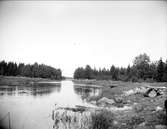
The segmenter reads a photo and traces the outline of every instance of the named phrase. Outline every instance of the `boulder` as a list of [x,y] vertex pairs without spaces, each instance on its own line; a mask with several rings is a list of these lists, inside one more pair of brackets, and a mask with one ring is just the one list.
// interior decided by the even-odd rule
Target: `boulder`
[[149,95],[147,96],[152,98],[157,96],[157,92],[155,90],[151,90],[148,94]]
[[157,106],[156,109],[156,111],[160,111],[164,109],[163,108],[159,106]]
[[151,97],[152,98],[157,96],[157,91],[155,89],[151,88],[147,90],[144,95],[146,97]]

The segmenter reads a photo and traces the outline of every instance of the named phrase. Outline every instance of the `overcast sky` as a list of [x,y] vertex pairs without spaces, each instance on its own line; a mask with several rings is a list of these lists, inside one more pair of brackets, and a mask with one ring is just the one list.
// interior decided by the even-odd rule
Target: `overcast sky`
[[100,2],[94,1],[88,2],[84,1],[76,2],[58,2],[48,1],[50,2],[42,1],[25,1],[21,2],[17,1],[14,2],[10,1],[0,1],[0,60],[12,61],[28,63],[35,63],[33,62],[43,63],[57,68],[61,68],[64,76],[72,76],[75,68],[89,64],[93,67],[104,67],[108,68],[113,64],[117,66],[122,66],[127,67],[128,64],[132,64],[134,57],[144,52],[148,54],[152,60],[158,60],[161,56],[165,62],[167,58],[167,1],[153,1],[149,2],[139,1],[131,2],[133,1],[118,1],[106,2],[108,1]]

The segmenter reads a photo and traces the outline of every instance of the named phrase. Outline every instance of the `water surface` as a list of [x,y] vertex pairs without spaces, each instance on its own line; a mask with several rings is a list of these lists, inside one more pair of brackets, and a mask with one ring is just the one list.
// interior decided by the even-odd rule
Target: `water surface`
[[46,82],[35,84],[32,86],[0,86],[0,119],[2,123],[8,127],[9,123],[9,121],[8,117],[2,118],[10,111],[11,127],[13,129],[52,129],[53,124],[52,122],[51,115],[52,111],[55,107],[55,104],[63,107],[75,107],[75,105],[91,106],[89,103],[85,102],[83,98],[87,97],[98,96],[100,93],[101,89],[97,87],[91,87],[83,85],[77,84],[74,85],[72,81],[63,81],[59,82],[54,82],[50,83]]

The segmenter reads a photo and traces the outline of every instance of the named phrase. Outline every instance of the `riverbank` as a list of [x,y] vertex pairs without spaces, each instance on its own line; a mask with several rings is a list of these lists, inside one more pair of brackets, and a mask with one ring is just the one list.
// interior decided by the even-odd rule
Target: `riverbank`
[[[86,84],[86,86],[88,86],[97,85],[102,86],[102,92],[98,97],[86,98],[86,101],[110,112],[111,111],[113,115],[112,116],[113,122],[110,126],[117,129],[123,129],[121,128],[132,129],[136,128],[139,129],[166,129],[167,127],[166,114],[165,115],[164,102],[167,97],[167,83],[137,83],[127,82],[104,80],[97,81],[95,80],[73,80],[73,82],[80,84]],[[100,116],[107,117],[107,119],[111,119],[106,116],[102,115],[103,113]],[[119,109],[117,110],[112,110],[114,109]],[[98,118],[100,120],[99,116]],[[130,108],[125,108],[128,107]]]
[[167,82],[162,82],[158,83],[158,82],[151,83],[141,82],[143,83],[135,82],[137,83],[131,82],[116,81],[106,80],[74,80],[72,81],[76,84],[80,84],[84,85],[88,87],[93,87],[93,86],[97,87],[101,87],[103,92],[102,91],[101,97],[113,98],[114,95],[118,96],[122,95],[124,91],[127,91],[132,89],[139,88],[148,87],[157,89],[158,88],[167,88]]
[[16,86],[27,86],[35,84],[33,83],[42,82],[47,82],[45,81],[49,82],[56,81],[56,80],[47,79],[43,78],[32,78],[28,77],[14,76],[0,76],[0,87],[1,85]]

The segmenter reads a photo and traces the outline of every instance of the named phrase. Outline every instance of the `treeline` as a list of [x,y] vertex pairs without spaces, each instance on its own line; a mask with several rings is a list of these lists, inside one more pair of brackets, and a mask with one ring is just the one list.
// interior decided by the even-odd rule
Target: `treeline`
[[88,64],[85,68],[81,67],[77,68],[74,73],[74,78],[77,79],[88,79],[107,80],[118,80],[125,81],[140,82],[145,81],[152,82],[156,81],[161,82],[167,82],[167,61],[165,62],[161,61],[163,60],[161,59],[158,61],[152,62],[151,63],[150,58],[147,54],[143,53],[145,54],[141,54],[134,59],[133,64],[131,67],[130,65],[126,68],[120,68],[113,65],[109,68],[111,69],[102,68],[104,69],[95,69],[97,68],[92,69]]
[[31,65],[32,64],[28,64],[20,63],[18,64],[13,62],[9,62],[1,61],[0,64],[0,75],[9,76],[17,76],[34,77],[46,78],[55,79],[62,79],[62,73],[60,69],[56,69],[50,66],[49,66],[42,64],[35,63]]

